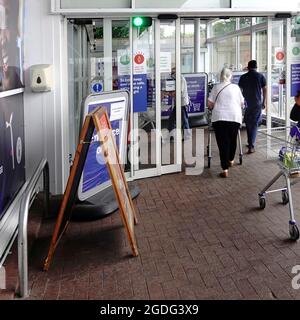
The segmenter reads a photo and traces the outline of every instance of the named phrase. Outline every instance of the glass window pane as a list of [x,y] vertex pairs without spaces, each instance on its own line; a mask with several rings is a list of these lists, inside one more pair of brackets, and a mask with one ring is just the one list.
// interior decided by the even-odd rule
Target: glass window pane
[[240,45],[240,59],[238,68],[239,70],[237,71],[247,70],[247,65],[249,60],[250,62],[251,58],[251,39],[250,34],[246,34],[248,35],[243,35],[239,37]]
[[[193,46],[194,36],[194,20],[192,20],[182,19],[181,26],[181,45],[186,47],[190,47]],[[201,23],[200,26],[200,44],[201,48],[207,47],[206,42],[206,35],[207,37],[206,30],[207,28],[206,23]]]
[[294,42],[300,42],[300,19],[298,18],[293,18],[292,23],[291,40]]
[[241,17],[240,20],[240,28],[243,28],[251,26],[251,22],[252,18],[250,17]]
[[258,65],[258,71],[265,72],[267,69],[267,32],[265,29],[264,31],[258,32],[256,34],[256,58]]
[[236,37],[232,38],[231,38],[217,42],[213,44],[213,72],[220,72],[222,68],[226,66],[235,70],[236,56]]
[[258,17],[255,19],[256,23],[256,24],[263,23],[263,22],[267,22],[267,18],[265,17]]
[[112,21],[112,64],[113,72],[112,70],[113,77],[113,81],[112,86],[113,90],[117,90],[123,88],[120,80],[126,79],[127,82],[126,85],[130,91],[130,47],[129,32],[130,28],[129,24],[129,20],[125,20],[123,21]]
[[228,33],[236,30],[236,18],[231,18],[227,19],[221,19],[212,23],[212,37],[225,35]]
[[181,29],[181,61],[182,73],[188,73],[193,71],[194,67],[194,21],[192,20],[186,21],[188,20],[182,20]]
[[286,30],[283,21],[278,20],[274,21],[273,19],[272,36],[272,82],[272,101],[270,110],[272,115],[276,117],[283,118],[285,117],[285,85],[284,81],[285,75],[284,77],[285,71],[285,61],[278,60],[278,56],[275,56],[277,52],[284,51],[284,46],[286,34]]
[[[182,73],[190,73],[194,71],[194,46],[195,48],[194,39],[194,29],[195,31],[194,23],[194,19],[182,19],[181,24],[181,68]],[[207,27],[206,23],[200,23],[200,48],[207,48],[206,37],[206,31]],[[204,52],[201,52],[200,63],[200,70],[204,71]]]

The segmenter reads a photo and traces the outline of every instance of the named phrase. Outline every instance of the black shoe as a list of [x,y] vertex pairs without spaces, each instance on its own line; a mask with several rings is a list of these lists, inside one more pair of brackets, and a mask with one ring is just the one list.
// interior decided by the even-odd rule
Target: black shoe
[[247,154],[251,154],[255,152],[255,149],[253,148],[249,148]]

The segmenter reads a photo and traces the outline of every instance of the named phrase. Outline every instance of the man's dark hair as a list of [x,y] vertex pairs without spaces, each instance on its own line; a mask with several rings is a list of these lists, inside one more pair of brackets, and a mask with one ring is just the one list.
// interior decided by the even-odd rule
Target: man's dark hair
[[256,60],[252,60],[248,62],[248,69],[257,69],[257,61]]
[[300,91],[297,91],[297,95],[296,93],[295,97],[298,98],[300,97]]

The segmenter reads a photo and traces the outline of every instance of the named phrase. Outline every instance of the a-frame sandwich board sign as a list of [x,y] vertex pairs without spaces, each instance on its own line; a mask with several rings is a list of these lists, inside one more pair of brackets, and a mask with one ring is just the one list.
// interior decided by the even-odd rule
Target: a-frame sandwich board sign
[[72,209],[76,199],[77,191],[84,166],[90,143],[92,143],[92,139],[95,128],[97,134],[110,176],[122,218],[128,237],[131,247],[133,256],[138,256],[138,251],[134,231],[134,226],[137,222],[135,210],[128,187],[126,179],[120,161],[118,151],[116,147],[109,120],[105,108],[99,107],[86,116],[81,132],[79,141],[70,174],[60,208],[55,227],[52,237],[47,257],[44,264],[44,271],[48,270],[52,261],[55,250],[71,219]]

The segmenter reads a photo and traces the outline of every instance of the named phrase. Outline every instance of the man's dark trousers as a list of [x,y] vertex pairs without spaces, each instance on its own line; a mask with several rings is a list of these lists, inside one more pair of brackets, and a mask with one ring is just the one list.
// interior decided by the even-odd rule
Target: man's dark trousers
[[261,107],[259,108],[250,108],[248,107],[245,112],[244,119],[244,121],[246,125],[248,141],[248,147],[249,149],[254,148],[257,134],[258,127],[260,123],[261,119],[261,115],[262,111]]

